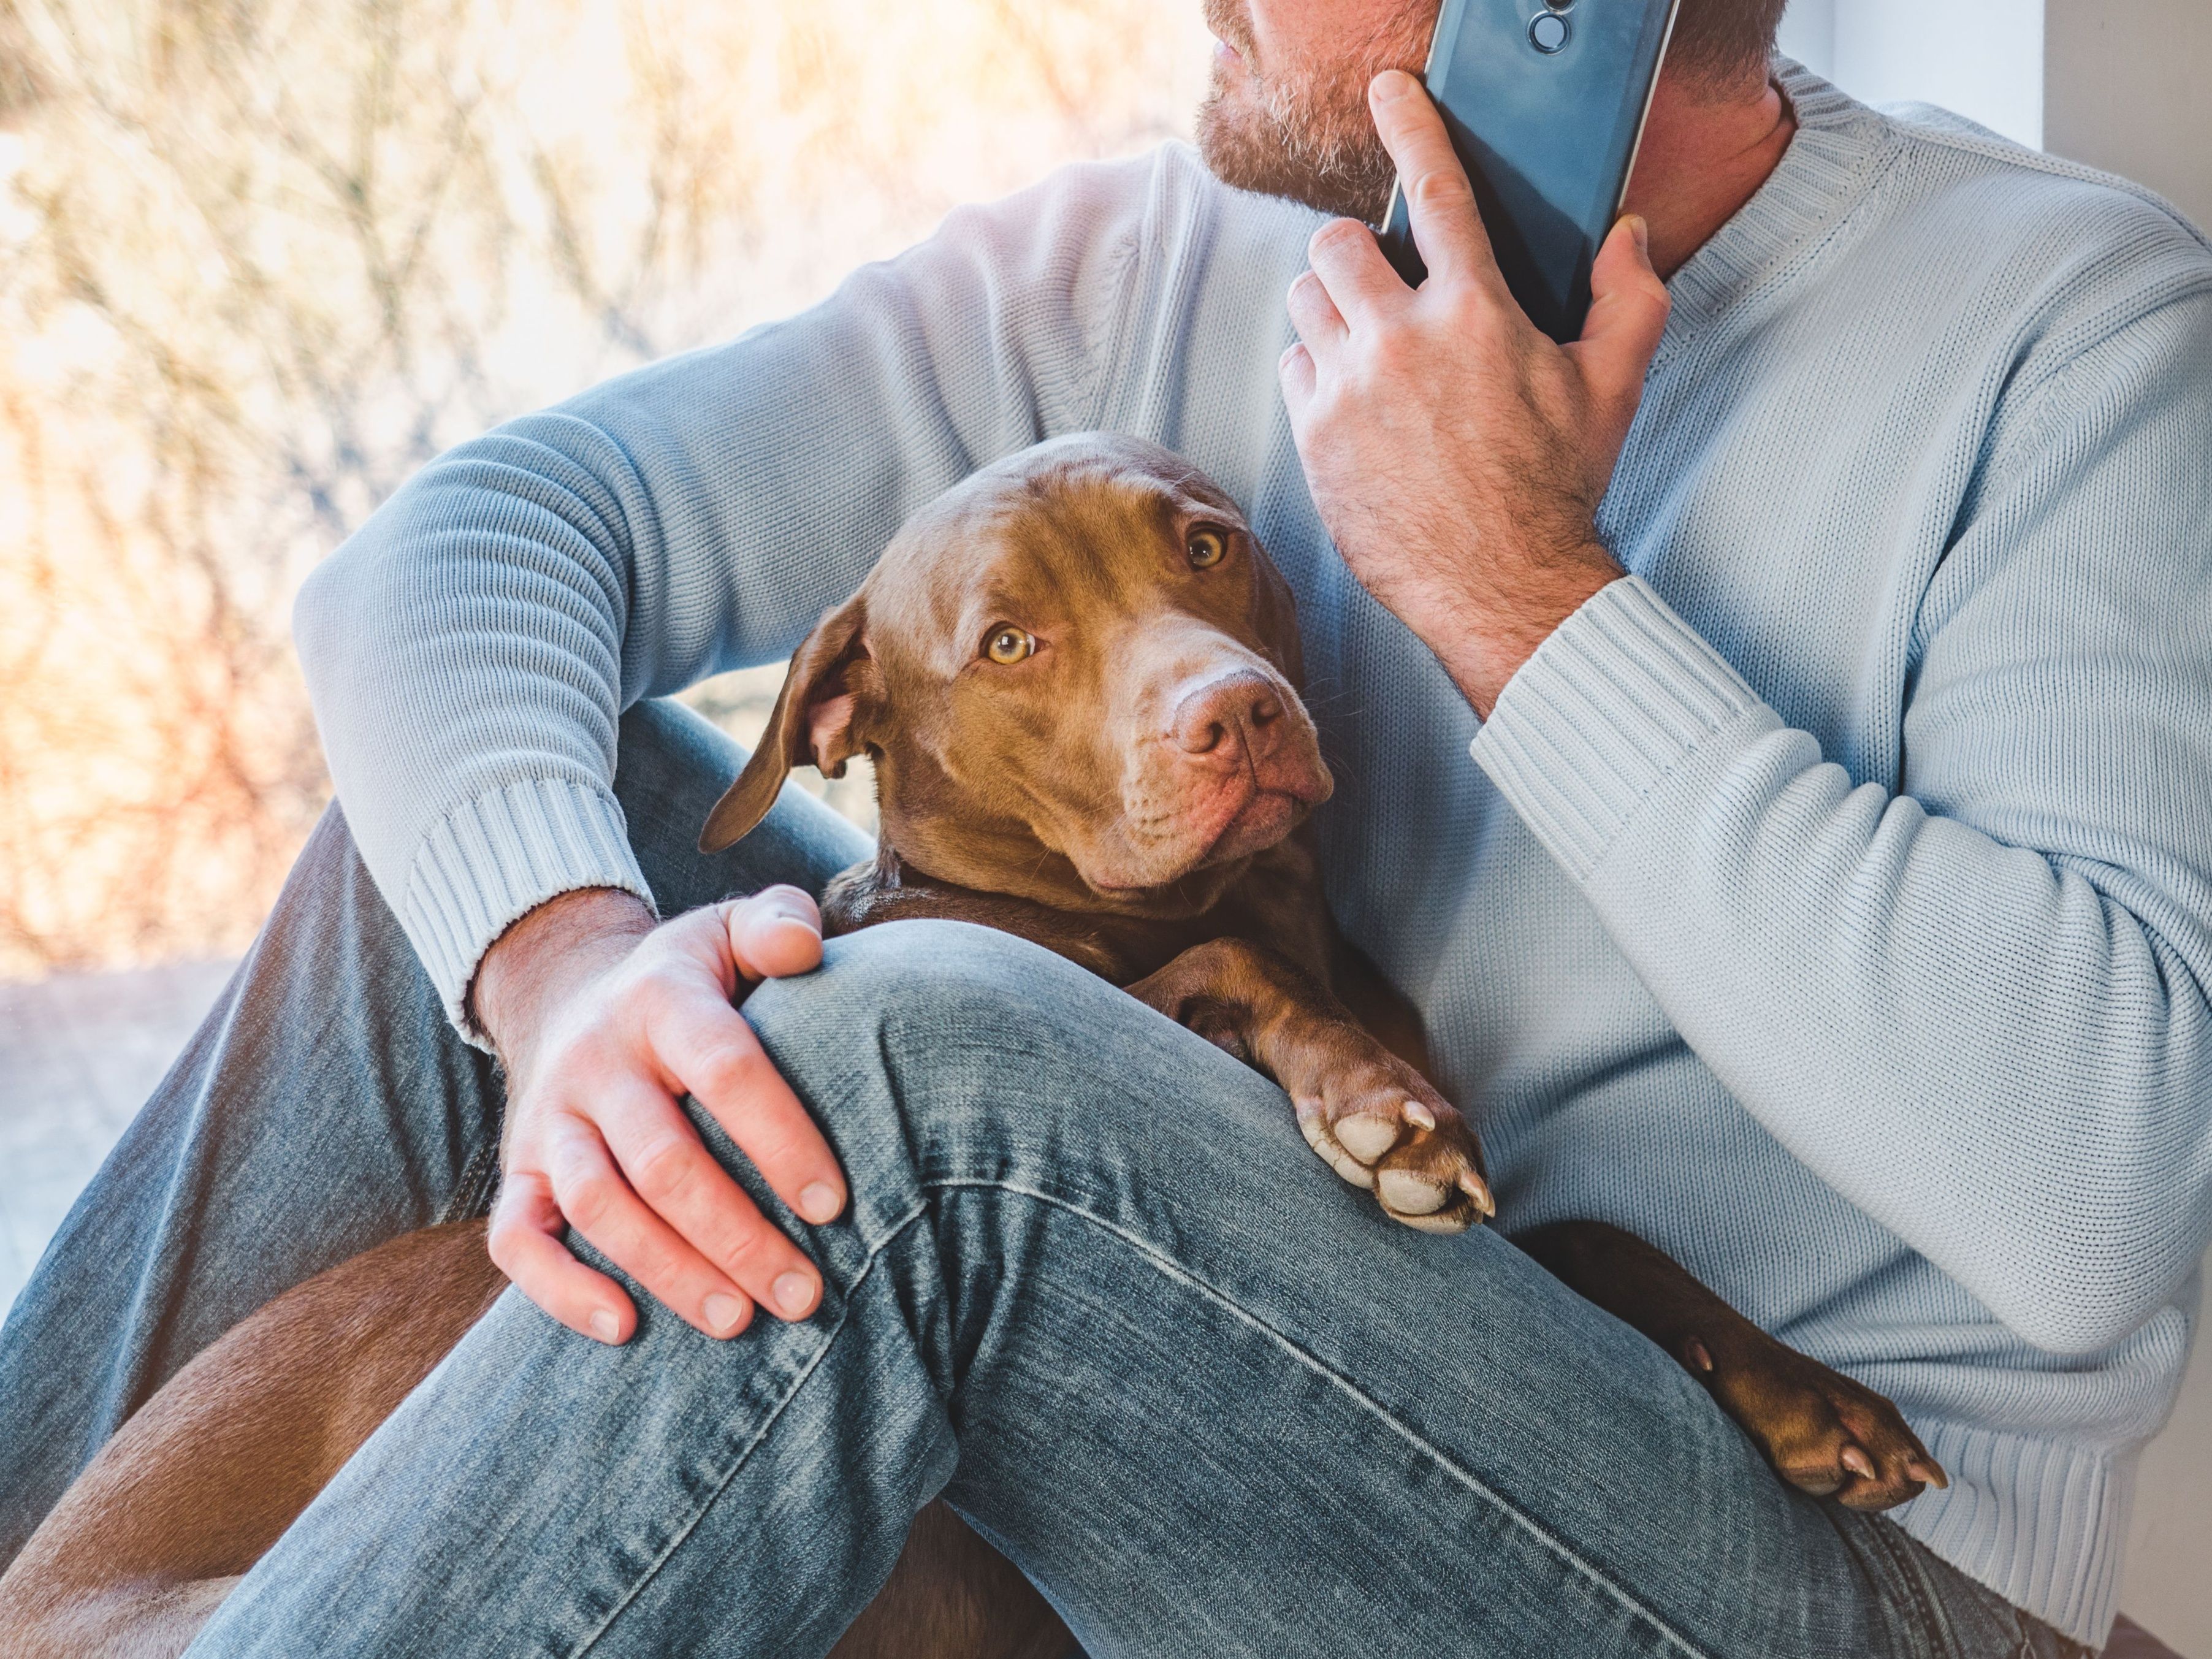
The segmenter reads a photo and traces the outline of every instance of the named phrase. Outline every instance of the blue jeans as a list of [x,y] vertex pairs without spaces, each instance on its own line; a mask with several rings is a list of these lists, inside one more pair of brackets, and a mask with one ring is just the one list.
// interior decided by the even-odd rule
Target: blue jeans
[[[823,972],[756,990],[744,1011],[840,1153],[854,1196],[848,1218],[821,1229],[798,1224],[703,1117],[708,1143],[822,1264],[828,1292],[817,1316],[714,1343],[643,1300],[636,1340],[612,1350],[568,1334],[511,1291],[320,1496],[203,1632],[194,1655],[823,1655],[886,1577],[917,1509],[940,1493],[1043,1588],[1093,1656],[1484,1654],[1510,1659],[1674,1654],[1731,1659],[2048,1659],[2081,1651],[1938,1560],[1886,1521],[1847,1513],[1790,1491],[1668,1357],[1551,1279],[1492,1230],[1438,1239],[1393,1225],[1310,1153],[1279,1091],[1204,1042],[1039,948],[960,924],[916,922],[834,942]],[[230,992],[76,1208],[0,1336],[0,1559],[13,1551],[105,1436],[190,1355],[273,1292],[399,1230],[482,1209],[489,1194],[501,1098],[494,1069],[453,1036],[335,813],[320,828]],[[670,909],[775,879],[819,883],[861,850],[850,830],[795,796],[732,855],[702,860],[690,841],[739,756],[694,717],[647,706],[624,721],[618,787],[649,878]]]

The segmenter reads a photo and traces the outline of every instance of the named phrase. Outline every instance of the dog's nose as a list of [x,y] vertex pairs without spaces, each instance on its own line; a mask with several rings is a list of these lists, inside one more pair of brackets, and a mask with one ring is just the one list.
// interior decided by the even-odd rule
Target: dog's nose
[[1275,747],[1285,712],[1276,688],[1262,675],[1246,669],[1209,682],[1187,693],[1176,706],[1170,726],[1170,738],[1186,754],[1232,760],[1242,752],[1255,761]]

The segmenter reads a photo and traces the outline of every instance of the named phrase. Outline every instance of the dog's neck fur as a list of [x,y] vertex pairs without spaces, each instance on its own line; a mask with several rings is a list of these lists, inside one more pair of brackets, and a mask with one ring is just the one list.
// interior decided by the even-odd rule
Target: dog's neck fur
[[988,915],[989,924],[1043,945],[1118,984],[1133,983],[1205,939],[1232,935],[1269,945],[1327,984],[1332,976],[1333,938],[1319,895],[1318,861],[1310,830],[1303,826],[1283,842],[1245,860],[1200,902],[1195,894],[1153,912],[1066,907],[1032,896],[1012,881],[986,878],[959,884],[933,875],[904,855],[889,834],[881,836],[874,860],[847,870],[832,882],[822,902],[825,928],[834,937],[884,921],[939,916],[975,921]]

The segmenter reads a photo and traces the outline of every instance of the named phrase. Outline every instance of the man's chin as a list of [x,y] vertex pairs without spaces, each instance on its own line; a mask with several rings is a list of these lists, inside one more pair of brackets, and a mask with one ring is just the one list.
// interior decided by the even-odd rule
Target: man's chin
[[1242,62],[1230,67],[1217,61],[1212,87],[1198,113],[1195,138],[1202,160],[1217,178],[1232,187],[1295,201],[1328,215],[1350,217],[1378,226],[1387,214],[1393,176],[1385,160],[1379,169],[1371,164],[1359,169],[1360,177],[1340,168],[1324,168],[1310,164],[1285,142],[1263,109]]

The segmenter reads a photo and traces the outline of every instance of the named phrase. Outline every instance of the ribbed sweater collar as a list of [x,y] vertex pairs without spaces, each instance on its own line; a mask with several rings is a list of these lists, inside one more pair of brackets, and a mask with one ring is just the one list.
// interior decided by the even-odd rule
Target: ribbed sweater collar
[[1701,247],[1669,282],[1674,306],[1662,359],[1735,307],[1785,280],[1804,265],[1865,196],[1899,149],[1895,133],[1885,118],[1796,62],[1777,57],[1773,73],[1793,109],[1798,129],[1778,167],[1751,199]]

